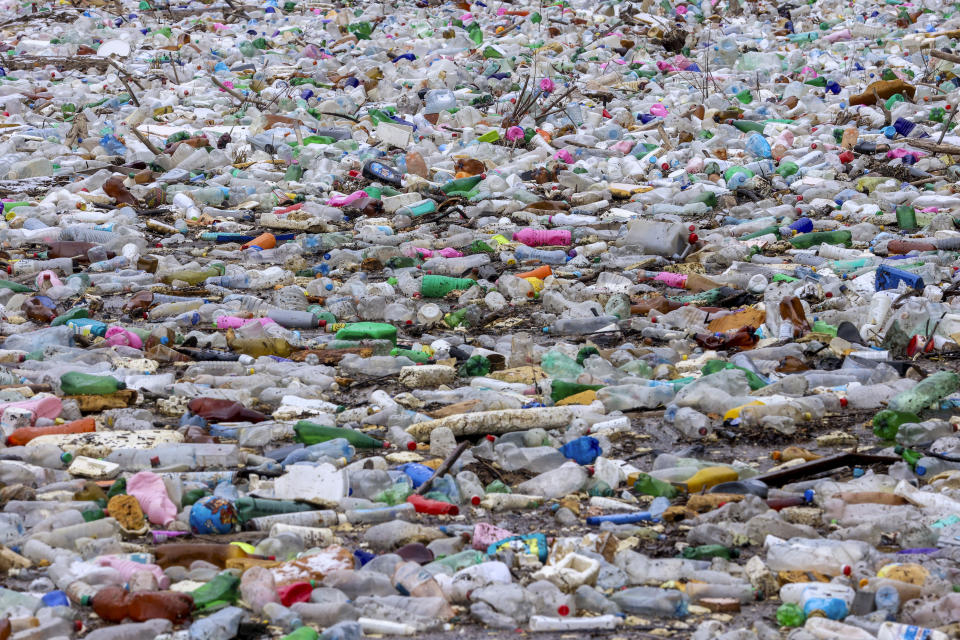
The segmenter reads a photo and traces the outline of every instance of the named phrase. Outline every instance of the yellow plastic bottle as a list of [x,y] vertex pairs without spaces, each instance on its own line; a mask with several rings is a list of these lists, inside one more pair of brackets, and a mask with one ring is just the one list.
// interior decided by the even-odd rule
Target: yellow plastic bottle
[[677,483],[677,486],[684,489],[689,493],[696,493],[725,482],[736,481],[739,477],[737,471],[727,466],[714,466],[699,470],[684,483]]

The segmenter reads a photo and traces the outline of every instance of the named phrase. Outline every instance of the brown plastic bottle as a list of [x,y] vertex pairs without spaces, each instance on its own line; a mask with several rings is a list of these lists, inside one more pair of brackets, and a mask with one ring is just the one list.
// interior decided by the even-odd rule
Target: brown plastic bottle
[[[83,263],[88,262],[87,256],[87,252],[96,245],[92,243],[73,241],[57,241],[47,243],[48,248],[47,255],[50,259],[68,257],[77,259],[77,261]],[[108,258],[113,257],[108,251]]]
[[567,203],[559,201],[552,201],[544,200],[529,204],[526,208],[531,209],[547,211],[565,211],[569,209],[569,205]]
[[0,620],[0,640],[8,640],[12,633],[12,627],[9,618],[5,618],[2,620]]
[[901,496],[890,492],[874,491],[865,491],[863,492],[843,492],[832,496],[840,499],[847,504],[864,504],[869,503],[891,505],[902,505],[908,502]]
[[197,425],[189,425],[185,430],[181,427],[180,431],[184,436],[184,441],[190,443],[219,443],[219,438],[209,435],[204,428]]
[[160,174],[156,173],[149,169],[145,169],[131,175],[134,181],[137,185],[143,184],[147,184],[153,182],[156,178]]
[[92,481],[87,481],[81,490],[77,491],[74,495],[74,500],[79,501],[86,501],[107,500],[107,493],[98,485]]
[[158,266],[158,258],[151,255],[145,255],[139,257],[137,264],[137,269],[151,273],[156,273]]
[[454,166],[457,173],[463,172],[472,175],[479,175],[485,173],[486,167],[482,161],[471,158],[456,159]]
[[800,336],[810,331],[810,326],[800,300],[794,296],[788,296],[780,301],[779,306],[780,315],[782,320],[789,322],[793,325],[796,335]]
[[876,81],[867,86],[864,92],[850,97],[849,102],[850,106],[867,105],[871,105],[875,104],[877,95],[881,100],[885,100],[895,94],[900,93],[908,96],[912,100],[916,92],[916,88],[900,79],[888,81]]
[[161,362],[193,362],[193,359],[165,345],[159,344],[145,351],[145,355],[149,358]]
[[247,408],[238,402],[223,399],[204,397],[192,399],[187,406],[191,412],[208,420],[214,420],[222,422],[261,422],[267,420],[267,416],[259,412]]
[[411,151],[406,154],[406,160],[407,172],[425,179],[429,177],[429,170],[423,158],[419,152]]
[[695,335],[695,340],[700,347],[705,348],[719,350],[723,350],[734,348],[748,349],[753,347],[757,340],[754,327],[743,327],[736,331],[721,334],[707,333],[700,333]]
[[144,348],[149,349],[159,345],[164,345],[173,348],[176,338],[176,331],[169,327],[158,327],[152,331],[144,342]]
[[659,295],[651,298],[643,299],[636,303],[631,305],[631,314],[636,315],[646,315],[652,310],[664,313],[680,308],[684,304],[669,300],[663,296]]
[[148,309],[153,305],[153,292],[146,290],[135,292],[124,304],[122,310],[124,314],[134,317],[145,317]]
[[140,205],[136,198],[132,195],[124,184],[124,178],[118,175],[114,175],[105,182],[103,186],[103,190],[107,195],[115,200],[118,205],[128,205],[134,207],[139,207]]
[[24,302],[21,307],[28,319],[38,323],[49,324],[57,315],[55,310],[47,306],[36,297],[31,297]]
[[224,569],[228,560],[248,557],[250,555],[237,545],[223,544],[193,543],[172,543],[158,546],[154,548],[156,564],[165,569],[171,566],[189,566],[193,561],[202,560]]
[[193,606],[193,599],[189,594],[170,591],[150,591],[131,593],[118,586],[109,586],[100,590],[93,596],[91,604],[95,613],[104,620],[110,622],[120,622],[127,618],[140,622],[153,619],[166,619],[177,624],[189,617]]
[[921,240],[893,240],[887,243],[887,253],[893,255],[900,255],[907,254],[913,251],[918,251],[922,252],[931,251],[936,251],[937,247],[933,243]]
[[194,602],[192,596],[186,593],[171,591],[145,591],[131,594],[128,615],[134,621],[141,622],[153,619],[167,619],[177,624],[190,617]]
[[228,344],[233,351],[249,355],[255,357],[267,356],[272,355],[287,358],[296,349],[283,338],[236,338],[231,329],[226,336]]
[[793,373],[810,370],[810,368],[805,361],[797,357],[788,355],[782,360],[781,360],[776,368],[776,371],[782,373]]
[[801,459],[808,462],[819,459],[823,457],[798,446],[789,446],[781,450],[776,450],[771,453],[771,459],[782,463],[797,459]]

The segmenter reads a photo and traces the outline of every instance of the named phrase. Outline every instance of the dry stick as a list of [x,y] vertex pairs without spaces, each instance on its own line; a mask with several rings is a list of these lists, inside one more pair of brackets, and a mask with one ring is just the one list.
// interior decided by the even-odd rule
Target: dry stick
[[448,457],[436,470],[433,475],[420,486],[415,493],[418,495],[422,495],[428,491],[435,479],[446,473],[449,469],[469,446],[469,441],[465,441],[460,443],[454,451]]
[[155,155],[161,155],[162,153],[144,134],[140,132],[136,126],[131,126],[130,129],[139,140],[147,147],[149,151]]
[[960,104],[959,100],[952,108],[947,121],[944,125],[939,138],[937,141],[937,145],[941,144],[945,135],[949,129],[951,124],[955,117],[957,108]]
[[251,100],[226,86],[213,76],[209,77],[213,83],[219,88],[233,97],[243,102],[250,100],[249,101],[253,102],[256,106],[262,110],[266,107],[263,102],[258,99],[253,99]]
[[956,63],[960,63],[960,55],[945,52],[937,50],[931,50],[930,55],[932,57]]
[[117,69],[120,74],[126,76],[136,84],[141,90],[145,90],[145,87],[134,77],[110,57],[105,57],[104,60],[110,65]]
[[136,107],[140,107],[140,103],[132,89],[127,82],[125,78],[121,75],[119,75],[118,78],[125,88],[130,95],[131,99]]

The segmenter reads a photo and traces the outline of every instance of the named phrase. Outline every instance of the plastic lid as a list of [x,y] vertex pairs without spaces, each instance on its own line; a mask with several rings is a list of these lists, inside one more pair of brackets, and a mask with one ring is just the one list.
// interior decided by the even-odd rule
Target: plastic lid
[[[81,606],[90,606],[92,602],[92,596],[89,595],[85,595],[81,597],[80,602]],[[79,620],[76,622],[80,622]]]
[[155,456],[150,458],[150,463],[152,467],[158,467],[160,463],[160,460],[158,456]]
[[471,504],[475,506],[479,506],[481,502],[481,500],[480,496],[475,496],[471,497]]
[[415,451],[417,449],[417,445],[416,442],[411,440],[407,443],[406,448],[411,451]]
[[74,457],[71,452],[64,452],[60,457],[61,461],[65,464],[69,464],[73,461]]

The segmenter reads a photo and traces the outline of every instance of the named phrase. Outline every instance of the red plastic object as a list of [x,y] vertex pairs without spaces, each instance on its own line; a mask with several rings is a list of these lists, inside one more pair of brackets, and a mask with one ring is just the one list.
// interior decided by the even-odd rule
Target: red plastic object
[[424,513],[432,515],[459,515],[459,509],[456,505],[436,500],[429,499],[419,495],[412,495],[407,498],[407,502],[413,504],[417,513]]

